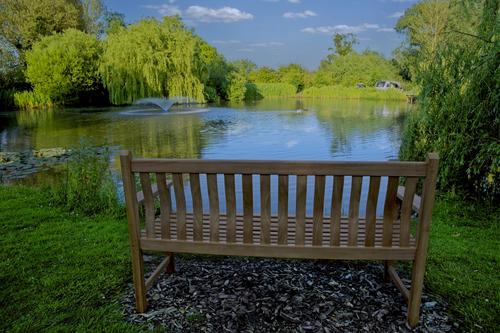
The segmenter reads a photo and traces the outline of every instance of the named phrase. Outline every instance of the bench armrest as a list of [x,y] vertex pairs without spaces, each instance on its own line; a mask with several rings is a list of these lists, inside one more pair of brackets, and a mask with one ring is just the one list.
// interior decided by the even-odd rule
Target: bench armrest
[[[413,199],[412,208],[416,213],[418,213],[420,209],[421,203],[421,198],[419,195],[415,194]],[[403,201],[404,196],[405,192],[405,187],[403,186],[398,186],[397,195],[398,199],[402,201]]]
[[[137,191],[136,197],[137,195],[137,201],[139,205],[144,203],[144,195],[142,191],[138,192]],[[152,184],[151,189],[152,187],[153,197],[157,197],[159,194],[157,184]],[[171,182],[167,182],[167,189],[169,189],[172,184]]]

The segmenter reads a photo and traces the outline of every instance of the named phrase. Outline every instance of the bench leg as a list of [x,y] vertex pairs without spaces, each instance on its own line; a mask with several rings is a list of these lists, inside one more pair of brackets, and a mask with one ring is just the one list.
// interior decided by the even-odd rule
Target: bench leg
[[389,268],[393,263],[393,261],[384,260],[384,280],[386,283],[391,282],[391,279],[389,273]]
[[132,249],[132,261],[133,281],[135,294],[136,308],[137,312],[141,313],[145,312],[147,308],[146,289],[144,275],[144,267],[143,254],[140,249]]
[[425,257],[416,256],[416,257],[413,263],[412,274],[412,278],[409,298],[408,305],[408,323],[411,328],[415,328],[419,324],[420,310],[421,300],[423,289],[423,284],[425,269]]
[[165,269],[167,274],[171,274],[175,272],[175,268],[174,253],[168,252],[167,251],[166,256],[170,256],[170,260],[168,264]]

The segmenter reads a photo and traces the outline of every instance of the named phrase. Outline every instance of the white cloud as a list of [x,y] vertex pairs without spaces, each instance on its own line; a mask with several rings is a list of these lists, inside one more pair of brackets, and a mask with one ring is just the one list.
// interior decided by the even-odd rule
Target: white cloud
[[215,44],[237,44],[242,43],[238,40],[213,40],[212,43]]
[[284,18],[292,19],[297,18],[304,18],[317,16],[317,14],[313,11],[310,10],[306,10],[302,12],[285,12],[283,15]]
[[402,16],[403,15],[405,14],[402,12],[396,12],[387,17],[392,18],[398,18]]
[[396,31],[392,28],[380,28],[376,30],[379,32],[394,32]]
[[[161,4],[163,5],[144,5],[143,7],[148,9],[157,10],[159,14],[163,16],[167,16],[182,15],[182,12],[177,6],[165,4]],[[170,1],[171,4],[174,1]]]
[[308,27],[301,30],[303,32],[314,34],[322,34],[331,35],[337,33],[343,33],[341,34],[350,33],[357,33],[369,30],[384,31],[389,28],[381,28],[378,24],[362,23],[364,24],[354,26],[342,24],[340,25],[330,26]]
[[253,43],[249,44],[249,46],[254,47],[269,47],[284,46],[285,44],[281,42],[261,42],[259,43]]
[[253,52],[254,50],[250,48],[239,48],[241,49],[236,49],[237,52]]
[[297,4],[301,2],[300,0],[288,0],[288,2],[295,4]]
[[190,6],[185,12],[186,16],[191,19],[199,21],[208,23],[213,22],[223,22],[227,23],[253,19],[253,15],[239,10],[239,9],[226,6],[218,9],[210,8],[199,6]]

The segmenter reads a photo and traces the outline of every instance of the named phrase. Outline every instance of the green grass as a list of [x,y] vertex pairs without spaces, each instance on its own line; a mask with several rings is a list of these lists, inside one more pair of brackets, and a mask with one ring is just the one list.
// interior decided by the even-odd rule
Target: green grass
[[431,229],[430,251],[425,279],[425,285],[428,291],[442,296],[450,303],[452,312],[455,318],[462,321],[464,331],[490,332],[496,332],[500,326],[500,212],[478,205],[465,204],[453,198],[443,198],[437,201],[434,211]]
[[0,331],[23,332],[55,331],[60,332],[132,332],[140,330],[140,327],[127,324],[123,321],[119,299],[125,291],[125,286],[131,279],[129,264],[129,253],[126,220],[99,216],[91,219],[78,216],[50,206],[48,198],[40,189],[0,186]]
[[[0,185],[0,331],[25,332],[33,331],[82,332],[91,331],[104,332],[128,332],[141,331],[143,327],[130,325],[123,321],[119,300],[131,279],[126,220],[102,216],[91,218],[82,217],[51,206],[48,198],[41,189]],[[450,309],[455,318],[461,322],[461,331],[494,332],[500,325],[500,214],[478,205],[469,205],[449,197],[439,199],[436,203],[431,231],[430,251],[425,280],[426,292],[439,295],[450,303]],[[198,320],[195,313],[190,320]]]
[[319,98],[317,99],[326,98],[351,99],[361,99],[384,100],[399,100],[406,101],[407,98],[405,93],[396,89],[379,90],[370,87],[366,88],[362,88],[338,86],[323,86],[321,87],[310,87],[301,92],[300,96],[308,98]]
[[286,83],[255,83],[256,88],[258,93],[264,98],[275,98],[296,97],[296,87],[290,84]]

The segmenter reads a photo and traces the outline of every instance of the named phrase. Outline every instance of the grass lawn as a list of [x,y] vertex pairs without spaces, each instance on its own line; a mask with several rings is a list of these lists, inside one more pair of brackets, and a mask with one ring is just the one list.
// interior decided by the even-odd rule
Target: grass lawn
[[127,227],[125,220],[101,217],[95,219],[79,217],[50,206],[46,197],[40,190],[20,187],[0,186],[0,331],[27,332],[54,331],[61,332],[89,331],[106,332],[136,332],[140,327],[129,325],[123,321],[118,300],[123,293],[127,282],[131,281],[129,262]]
[[[0,331],[87,331],[128,332],[141,331],[143,327],[130,325],[123,321],[119,301],[127,283],[131,280],[126,224],[125,220],[101,216],[92,219],[74,215],[51,206],[47,198],[41,190],[14,186],[0,186]],[[500,249],[499,214],[488,214],[468,209],[463,214],[464,206],[452,200],[440,199],[436,205],[431,234],[431,247],[425,282],[427,291],[442,296],[450,302],[452,311],[456,318],[462,321],[460,330],[484,332],[497,330],[500,325]]]

